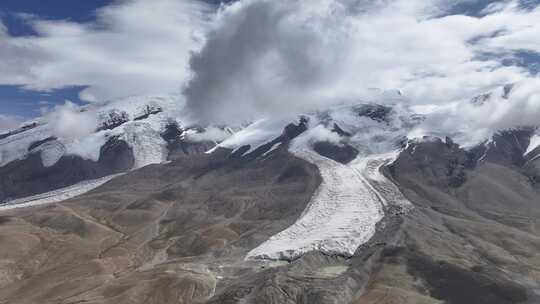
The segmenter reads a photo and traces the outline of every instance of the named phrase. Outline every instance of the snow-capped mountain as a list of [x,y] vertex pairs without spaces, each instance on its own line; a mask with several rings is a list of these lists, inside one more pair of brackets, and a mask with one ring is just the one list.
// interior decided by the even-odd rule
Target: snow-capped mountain
[[[372,89],[366,100],[334,106],[330,108],[278,117],[265,118],[239,126],[212,126],[200,127],[189,118],[182,98],[178,95],[158,96],[135,96],[109,102],[97,107],[78,107],[74,110],[80,113],[91,112],[96,119],[94,131],[76,138],[59,136],[55,129],[54,116],[46,116],[23,124],[20,128],[0,135],[0,170],[3,186],[0,192],[0,199],[4,201],[42,193],[68,186],[87,180],[95,179],[163,162],[190,154],[212,153],[220,149],[232,150],[232,156],[254,158],[267,155],[301,134],[291,147],[291,151],[309,148],[322,156],[342,162],[395,152],[404,146],[408,140],[423,140],[415,137],[415,128],[421,124],[429,113],[416,113],[405,105],[408,99],[399,91],[387,91]],[[489,102],[501,102],[509,99],[514,88],[512,84],[471,99],[472,104],[480,106]],[[537,148],[538,144],[534,135],[523,154],[528,154]],[[485,149],[489,151],[491,140],[487,144],[476,146],[473,150]],[[433,136],[440,136],[437,130],[432,130]],[[16,180],[25,180],[21,183],[15,183]]]
[[[534,126],[502,130],[477,145],[464,148],[449,137],[440,138],[440,129],[425,133],[429,112],[417,112],[407,106],[401,92],[375,92],[370,99],[285,116],[264,118],[238,126],[200,126],[191,121],[178,97],[134,97],[108,103],[96,109],[78,108],[79,113],[94,111],[98,122],[93,131],[79,138],[59,137],[51,119],[38,119],[0,137],[1,164],[0,169],[0,194],[6,202],[0,206],[0,239],[9,241],[24,260],[13,254],[0,260],[10,271],[0,275],[0,286],[17,286],[4,292],[9,299],[46,298],[83,302],[135,299],[145,293],[157,303],[178,302],[195,303],[371,303],[382,296],[388,304],[407,297],[410,303],[463,303],[462,290],[478,304],[486,297],[496,303],[534,303],[540,298],[536,276],[529,271],[537,264],[539,200],[540,162],[539,136]],[[482,102],[511,102],[511,89],[503,89]],[[55,284],[33,284],[32,278],[48,275]],[[71,278],[94,284],[78,284],[80,291],[73,295]],[[81,262],[88,264],[83,276],[77,271]],[[28,257],[37,262],[33,268],[25,268]],[[12,238],[23,232],[36,237]],[[516,249],[515,239],[527,240]],[[413,137],[419,127],[425,136]]]
[[[71,185],[85,180],[94,179],[166,161],[171,154],[184,154],[206,149],[212,145],[212,140],[198,139],[196,135],[201,131],[186,126],[187,120],[183,118],[183,105],[177,96],[137,96],[110,102],[95,109],[80,106],[74,109],[75,115],[91,111],[96,120],[94,131],[76,138],[59,136],[55,128],[55,116],[46,116],[24,124],[18,129],[0,135],[0,169],[3,187],[0,191],[0,200],[7,200],[40,193]],[[188,134],[192,145],[188,144]],[[25,182],[15,182],[21,180]]]

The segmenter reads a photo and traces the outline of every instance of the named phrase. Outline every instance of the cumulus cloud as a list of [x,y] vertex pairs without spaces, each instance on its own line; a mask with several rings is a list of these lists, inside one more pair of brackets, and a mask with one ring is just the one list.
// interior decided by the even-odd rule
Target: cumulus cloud
[[46,118],[54,133],[57,137],[65,139],[77,139],[82,138],[94,132],[98,125],[98,120],[96,111],[91,108],[82,108],[68,101],[66,101],[64,105],[56,106],[53,112],[47,114]]
[[0,19],[0,72],[0,84],[21,84],[27,82],[30,77],[29,68],[35,64],[46,59],[44,54],[34,49],[32,44],[27,41],[14,40],[9,37],[7,29]]
[[310,129],[294,140],[291,147],[296,148],[308,147],[318,142],[327,142],[335,144],[340,145],[342,139],[337,133],[330,130],[322,125],[318,125]]
[[[242,0],[223,8],[218,14],[217,23],[208,35],[206,45],[191,60],[191,68],[194,76],[185,89],[188,104],[194,116],[206,121],[246,121],[260,116],[279,115],[343,101],[366,99],[368,88],[401,89],[413,105],[436,105],[463,104],[475,95],[492,90],[509,83],[525,82],[537,79],[526,67],[508,64],[503,60],[517,51],[539,52],[540,22],[540,7],[524,8],[515,1],[505,1],[490,5],[479,16],[453,15],[448,13],[455,5],[455,1],[431,0],[362,1],[348,0],[314,0],[309,2],[297,0]],[[490,126],[508,126],[517,122],[508,105]],[[465,116],[474,121],[486,115],[490,109],[473,109]],[[540,113],[535,106],[529,107],[531,120]],[[528,94],[522,102],[530,105],[536,98]]]
[[0,25],[0,84],[15,85],[24,85],[27,89],[44,90],[80,85],[89,87],[80,95],[85,101],[103,101],[115,98],[134,95],[159,94],[177,91],[181,83],[189,76],[188,63],[190,52],[197,49],[202,43],[204,26],[208,20],[208,6],[197,0],[162,0],[158,1],[138,0],[116,2],[97,11],[95,21],[89,23],[43,20],[36,16],[24,16],[25,21],[37,32],[38,36],[20,37],[10,37],[7,33],[5,26]]

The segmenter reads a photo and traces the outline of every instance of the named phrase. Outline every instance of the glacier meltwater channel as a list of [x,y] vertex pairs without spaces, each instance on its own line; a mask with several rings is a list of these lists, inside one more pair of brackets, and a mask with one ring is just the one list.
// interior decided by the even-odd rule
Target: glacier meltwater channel
[[292,153],[318,167],[323,181],[300,217],[292,226],[273,236],[268,240],[248,253],[246,259],[293,260],[310,251],[317,251],[330,255],[352,256],[359,246],[367,242],[375,234],[377,223],[383,219],[385,206],[392,204],[399,205],[403,208],[409,208],[410,204],[395,185],[380,173],[380,168],[394,160],[397,153],[382,154],[365,157],[358,157],[349,164],[345,165],[320,155],[310,149],[304,147],[299,149],[291,149]]

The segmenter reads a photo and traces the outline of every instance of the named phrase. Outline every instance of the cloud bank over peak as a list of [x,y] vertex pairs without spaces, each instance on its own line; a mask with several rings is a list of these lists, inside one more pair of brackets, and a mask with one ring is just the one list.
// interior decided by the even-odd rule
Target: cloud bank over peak
[[56,106],[54,110],[46,115],[46,118],[50,125],[55,136],[65,139],[77,139],[82,138],[94,132],[98,126],[98,118],[95,109],[89,107],[84,109],[68,101],[67,101],[62,105]]
[[518,64],[508,64],[508,59],[517,56],[516,51],[540,52],[540,19],[540,7],[524,8],[515,1],[497,2],[486,7],[480,16],[454,15],[448,13],[457,3],[443,0],[389,1],[317,0],[307,2],[298,0],[241,0],[222,8],[218,14],[217,23],[208,35],[206,45],[190,59],[193,77],[184,90],[190,108],[195,116],[208,121],[245,121],[254,117],[299,111],[331,103],[365,98],[367,88],[401,89],[413,104],[426,104],[443,105],[450,102],[465,101],[476,95],[507,84],[536,79],[527,68]]
[[[100,102],[127,96],[163,94],[182,91],[194,121],[222,124],[239,124],[265,117],[285,116],[326,106],[372,99],[374,89],[401,91],[407,98],[385,98],[392,102],[400,102],[431,109],[433,119],[425,121],[424,130],[437,128],[444,134],[469,134],[481,138],[498,128],[508,128],[534,122],[540,115],[538,88],[540,65],[540,7],[532,1],[436,0],[247,0],[227,1],[216,10],[215,1],[189,0],[119,0],[97,11],[95,21],[84,23],[44,20],[36,16],[20,15],[38,35],[13,38],[0,22],[0,85],[21,85],[28,89],[43,90],[73,86],[87,87],[80,95],[85,101]],[[508,83],[516,84],[509,100],[503,98],[481,105],[471,105],[470,97],[498,90]]]

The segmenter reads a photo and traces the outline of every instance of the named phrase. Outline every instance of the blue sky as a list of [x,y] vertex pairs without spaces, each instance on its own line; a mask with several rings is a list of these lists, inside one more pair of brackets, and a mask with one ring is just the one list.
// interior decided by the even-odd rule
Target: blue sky
[[[7,28],[10,36],[20,36],[36,35],[36,32],[25,22],[17,15],[21,13],[35,15],[45,19],[56,20],[68,20],[76,22],[87,22],[95,19],[95,10],[112,2],[109,0],[54,0],[50,1],[36,0],[2,0],[0,3],[0,17]],[[26,90],[20,86],[10,85],[0,85],[0,114],[9,115],[13,115],[30,118],[40,114],[40,108],[45,107],[50,107],[56,104],[61,104],[67,99],[73,102],[81,103],[78,94],[85,86],[74,86],[63,89],[52,90],[45,92]]]
[[4,22],[7,26],[11,35],[18,36],[35,34],[35,32],[13,15],[17,13],[22,13],[36,15],[44,19],[63,20],[69,20],[79,22],[86,22],[95,19],[95,10],[111,3],[111,0],[85,0],[81,1],[65,0],[53,0],[49,1],[37,0],[2,0],[0,4],[0,12]]
[[47,92],[41,91],[26,90],[19,86],[14,86],[0,85],[0,109],[2,109],[2,114],[7,115],[13,115],[21,117],[30,117],[39,116],[41,113],[41,108],[50,108],[55,105],[62,104],[67,100],[80,104],[83,104],[79,99],[78,95],[84,87],[71,87],[62,89],[52,90]]

